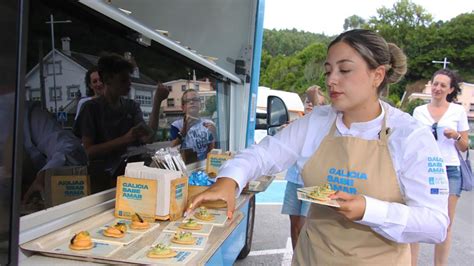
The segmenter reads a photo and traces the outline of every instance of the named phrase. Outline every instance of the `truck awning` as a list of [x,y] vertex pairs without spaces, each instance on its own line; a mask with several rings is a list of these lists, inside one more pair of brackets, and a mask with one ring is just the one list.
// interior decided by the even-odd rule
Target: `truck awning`
[[80,0],[79,2],[92,9],[127,27],[146,37],[166,47],[191,60],[209,69],[238,84],[242,83],[241,79],[237,76],[222,68],[196,53],[183,46],[150,28],[144,25],[131,16],[129,16],[118,8],[101,0],[102,1],[94,0]]

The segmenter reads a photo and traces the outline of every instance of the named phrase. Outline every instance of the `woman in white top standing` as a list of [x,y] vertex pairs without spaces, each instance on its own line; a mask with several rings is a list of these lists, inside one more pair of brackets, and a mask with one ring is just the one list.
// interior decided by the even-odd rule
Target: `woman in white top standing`
[[[315,108],[311,113],[297,120],[275,135],[264,138],[260,143],[242,151],[220,168],[216,183],[193,200],[188,213],[202,201],[222,199],[227,202],[228,216],[232,217],[235,206],[235,194],[241,192],[246,183],[264,174],[274,174],[288,168],[296,162],[299,166],[305,186],[320,186],[328,184],[337,192],[329,197],[338,201],[340,208],[311,204],[309,215],[298,239],[293,258],[293,265],[410,265],[411,257],[408,243],[417,242],[438,243],[444,241],[449,220],[446,207],[448,196],[437,192],[448,189],[446,176],[440,152],[430,131],[421,125],[411,116],[381,101],[378,96],[391,83],[396,83],[406,72],[406,57],[395,44],[388,43],[377,33],[367,30],[357,29],[342,33],[329,45],[325,64],[326,82],[332,104]],[[431,185],[428,181],[430,176],[446,184]],[[429,161],[438,161],[437,165],[429,165]]]
[[75,119],[76,121],[79,116],[80,112],[84,103],[89,100],[97,97],[104,94],[104,87],[98,73],[98,68],[95,66],[88,70],[85,76],[86,92],[86,96],[88,97],[81,98],[78,103],[76,113]]
[[[413,117],[431,129],[434,137],[436,140],[446,167],[449,185],[449,191],[448,210],[450,221],[446,240],[440,244],[435,245],[435,265],[447,265],[449,251],[451,243],[451,235],[452,225],[455,214],[456,205],[461,193],[461,185],[460,163],[457,150],[463,152],[468,149],[468,133],[469,127],[466,113],[463,106],[454,103],[460,90],[458,77],[453,71],[446,69],[440,69],[433,75],[431,89],[432,98],[430,103],[418,107],[414,110]],[[418,256],[419,244],[412,244],[412,265],[416,265]],[[436,184],[441,181],[432,179],[428,181]]]

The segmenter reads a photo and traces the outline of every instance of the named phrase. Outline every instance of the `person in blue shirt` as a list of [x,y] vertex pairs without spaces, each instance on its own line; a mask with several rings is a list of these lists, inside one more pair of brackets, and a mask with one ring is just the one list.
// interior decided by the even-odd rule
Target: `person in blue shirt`
[[180,145],[180,150],[184,152],[186,162],[194,161],[185,156],[190,153],[198,159],[196,160],[203,160],[207,157],[207,153],[215,147],[216,128],[212,120],[202,118],[198,115],[201,108],[200,99],[196,90],[192,89],[187,89],[182,96],[182,109],[185,114],[183,118],[173,122],[170,129],[170,133],[173,147]]

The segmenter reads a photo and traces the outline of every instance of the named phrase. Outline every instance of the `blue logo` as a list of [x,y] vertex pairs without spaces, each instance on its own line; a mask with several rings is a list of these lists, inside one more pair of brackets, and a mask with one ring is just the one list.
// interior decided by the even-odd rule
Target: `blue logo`
[[431,188],[430,193],[431,194],[439,194],[439,189],[437,188]]
[[434,185],[435,184],[434,179],[434,177],[429,177],[429,183],[430,185]]
[[447,179],[444,177],[428,177],[429,185],[444,185],[448,183]]

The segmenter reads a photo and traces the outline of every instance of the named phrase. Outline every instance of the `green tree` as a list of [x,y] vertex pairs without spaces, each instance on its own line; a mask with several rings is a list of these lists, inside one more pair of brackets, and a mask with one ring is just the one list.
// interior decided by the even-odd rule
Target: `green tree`
[[[371,17],[362,27],[371,29],[380,33],[387,41],[396,43],[404,50],[408,59],[408,72],[400,82],[389,87],[389,94],[387,98],[397,106],[407,86],[421,79],[430,79],[432,74],[442,66],[431,62],[447,57],[451,63],[448,67],[459,72],[464,81],[474,83],[474,21],[474,12],[462,14],[446,22],[440,21],[434,22],[431,15],[421,6],[415,4],[408,0],[400,0],[390,8],[384,7],[377,9],[377,15]],[[295,92],[302,94],[308,86],[315,84],[325,87],[325,82],[323,65],[327,46],[331,37],[293,30],[265,30],[262,58],[260,85]],[[348,29],[354,26],[355,22],[350,25],[350,19],[356,20],[355,15],[346,19]]]
[[212,116],[212,115],[216,110],[217,107],[216,96],[211,96],[206,100],[205,105],[205,110],[200,114],[203,116]]
[[413,112],[415,108],[424,104],[425,104],[423,100],[419,99],[413,99],[415,100],[411,100],[406,106],[403,111],[404,111],[410,114],[411,115],[413,115]]
[[302,94],[310,85],[317,84],[323,87],[324,85],[324,81],[321,85],[321,77],[324,71],[323,64],[326,54],[326,45],[321,43],[313,43],[302,50],[291,56],[287,56],[279,55],[272,58],[264,70],[261,74],[260,85],[282,90],[295,92]]
[[331,38],[322,34],[317,34],[303,31],[299,31],[295,29],[289,30],[271,30],[265,29],[263,37],[263,50],[267,51],[271,56],[283,55],[290,56],[302,50],[309,45],[313,43],[323,43],[327,44]]
[[354,29],[362,28],[362,27],[366,22],[363,18],[357,15],[352,15],[344,20],[344,22],[343,27],[344,31]]
[[429,26],[433,20],[432,15],[427,12],[423,7],[414,3],[409,0],[400,0],[394,4],[392,8],[382,7],[377,10],[377,16],[372,16],[369,20],[366,26],[367,27],[380,33],[387,41],[396,43],[398,45],[402,48],[409,46],[414,36],[416,28]]

